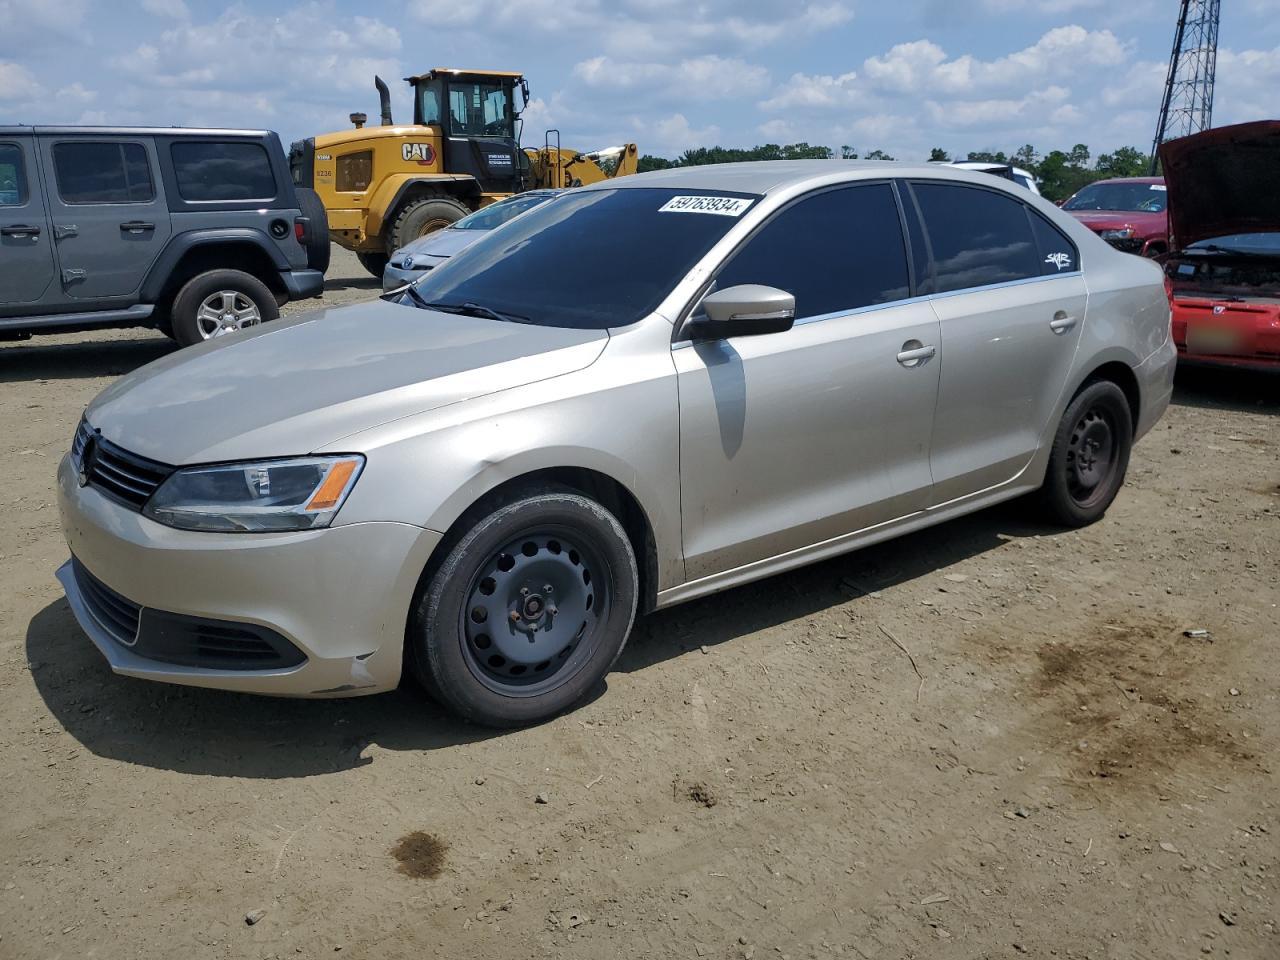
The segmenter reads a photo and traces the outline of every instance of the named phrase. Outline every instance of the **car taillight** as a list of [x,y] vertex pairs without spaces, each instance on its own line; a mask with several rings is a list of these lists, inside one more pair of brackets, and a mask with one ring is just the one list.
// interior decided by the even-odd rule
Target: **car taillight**
[[295,218],[294,230],[296,238],[299,243],[305,243],[306,239],[307,218]]

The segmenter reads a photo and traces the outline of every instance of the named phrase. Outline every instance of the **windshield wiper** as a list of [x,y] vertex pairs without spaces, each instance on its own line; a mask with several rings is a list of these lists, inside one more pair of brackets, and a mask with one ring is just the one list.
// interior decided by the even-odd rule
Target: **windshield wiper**
[[1263,251],[1253,251],[1230,247],[1226,247],[1211,243],[1189,248],[1183,253],[1206,252],[1256,258],[1273,259],[1280,256],[1280,252],[1274,253]]
[[531,322],[529,318],[521,315],[505,313],[472,301],[460,303],[426,302],[424,298],[410,287],[417,301],[422,307],[460,315],[477,316],[504,322],[523,323]]

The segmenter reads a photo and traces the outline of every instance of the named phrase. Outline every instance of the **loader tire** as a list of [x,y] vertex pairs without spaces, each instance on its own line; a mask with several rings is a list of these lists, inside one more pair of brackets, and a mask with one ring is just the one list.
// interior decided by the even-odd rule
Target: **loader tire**
[[388,253],[394,252],[416,239],[448,226],[470,213],[469,209],[459,202],[449,198],[434,196],[410,201],[399,209],[388,231]]

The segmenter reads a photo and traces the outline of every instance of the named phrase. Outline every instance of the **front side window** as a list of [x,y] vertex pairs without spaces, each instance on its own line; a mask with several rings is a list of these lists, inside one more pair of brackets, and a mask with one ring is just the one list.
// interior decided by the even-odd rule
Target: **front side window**
[[1098,182],[1085,187],[1065,202],[1062,208],[1069,211],[1102,211],[1159,213],[1165,211],[1167,204],[1167,192],[1164,184],[1139,182]]
[[914,182],[912,186],[927,230],[935,265],[935,292],[940,293],[1037,277],[1042,274],[1041,261],[1024,205],[1013,198],[992,190],[933,182]]
[[26,203],[26,182],[22,149],[15,144],[0,143],[0,206],[16,206]]
[[[586,329],[621,327],[639,321],[654,310],[691,269],[758,199],[755,195],[662,188],[577,189],[541,205],[483,237],[414,284],[408,301],[460,312],[496,311],[515,321],[547,326]],[[618,245],[608,238],[626,239],[626,256],[620,256]]]
[[361,151],[337,157],[336,163],[335,190],[345,192],[362,192],[367,190],[372,180],[373,151]]
[[889,184],[869,184],[824,191],[799,201],[782,211],[757,232],[716,276],[717,290],[741,284],[760,284],[784,290],[796,297],[796,318],[816,317],[910,297],[907,257],[897,204]]
[[277,192],[275,179],[266,150],[260,144],[247,142],[176,142],[171,145],[171,155],[180,196],[187,201],[225,201],[274,199]]
[[140,143],[88,141],[59,142],[52,147],[58,194],[66,204],[101,204],[149,202],[155,198],[150,166],[145,149]]
[[476,82],[449,83],[450,133],[455,136],[513,136],[513,120],[508,89],[500,84]]

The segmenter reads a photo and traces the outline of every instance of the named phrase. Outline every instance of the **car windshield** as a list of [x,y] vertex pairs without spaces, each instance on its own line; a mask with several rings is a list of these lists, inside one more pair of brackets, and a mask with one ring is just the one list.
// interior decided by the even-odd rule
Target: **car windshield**
[[1218,237],[1197,242],[1188,246],[1186,251],[1206,251],[1211,253],[1224,252],[1280,257],[1280,233],[1245,233]]
[[697,262],[759,197],[754,195],[653,188],[616,188],[573,191],[538,207],[478,241],[423,277],[401,301],[555,327],[599,329],[629,325],[649,314]]
[[1164,185],[1142,182],[1099,182],[1083,188],[1063,205],[1063,209],[1071,211],[1114,211],[1159,213],[1165,211],[1167,203],[1167,193]]
[[528,210],[553,198],[552,194],[518,195],[517,196],[494,203],[459,220],[450,229],[485,231],[492,230]]

